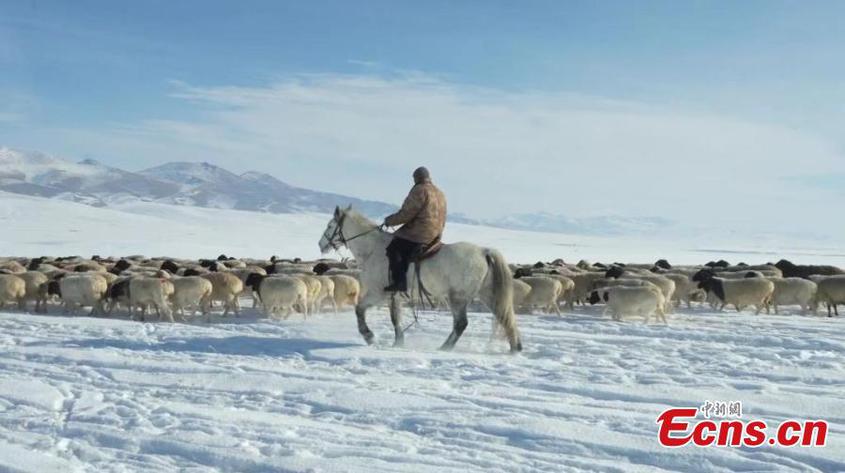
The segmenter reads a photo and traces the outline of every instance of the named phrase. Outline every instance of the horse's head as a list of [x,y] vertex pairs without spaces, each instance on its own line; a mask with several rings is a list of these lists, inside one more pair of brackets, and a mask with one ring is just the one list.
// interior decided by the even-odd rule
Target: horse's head
[[332,219],[328,223],[326,228],[318,244],[320,249],[321,253],[326,254],[331,248],[336,250],[345,245],[345,244],[342,232],[342,227],[346,216],[346,212],[351,210],[351,205],[345,209],[336,206]]

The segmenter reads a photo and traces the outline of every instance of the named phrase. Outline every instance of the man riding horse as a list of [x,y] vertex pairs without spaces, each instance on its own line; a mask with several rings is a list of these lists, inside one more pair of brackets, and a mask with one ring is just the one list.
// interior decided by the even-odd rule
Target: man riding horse
[[412,261],[421,254],[439,242],[445,226],[447,209],[445,194],[433,184],[428,169],[420,166],[413,172],[414,185],[405,200],[400,210],[384,219],[383,226],[403,226],[394,233],[393,241],[387,246],[386,252],[389,262],[390,285],[383,289],[388,292],[407,292],[407,272]]

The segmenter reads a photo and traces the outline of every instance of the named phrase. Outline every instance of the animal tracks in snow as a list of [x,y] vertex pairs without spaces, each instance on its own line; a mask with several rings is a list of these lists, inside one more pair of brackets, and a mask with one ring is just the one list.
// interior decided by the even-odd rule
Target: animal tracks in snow
[[[387,315],[376,311],[370,319],[381,345],[368,348],[358,336],[353,314],[321,315],[302,321],[220,320],[210,324],[140,324],[122,320],[2,313],[0,324],[0,470],[45,471],[432,471],[702,471],[845,471],[845,412],[840,401],[845,383],[845,334],[840,320],[818,317],[715,314],[693,309],[670,315],[670,325],[612,322],[582,308],[563,316],[522,316],[519,321],[527,350],[518,356],[508,355],[504,341],[488,342],[490,315],[471,314],[469,328],[453,353],[436,351],[451,327],[451,317],[425,314],[419,325],[406,334],[406,348],[389,348],[392,331]],[[707,399],[741,399],[746,414],[775,422],[791,417],[828,419],[831,431],[828,446],[822,449],[664,449],[657,444],[655,418],[666,407],[696,405]]]

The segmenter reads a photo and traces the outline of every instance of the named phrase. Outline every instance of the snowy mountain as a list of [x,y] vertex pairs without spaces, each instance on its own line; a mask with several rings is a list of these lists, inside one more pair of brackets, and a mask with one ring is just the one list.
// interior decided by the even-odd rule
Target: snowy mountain
[[16,151],[8,148],[0,148],[0,190],[21,194],[69,200],[101,207],[137,200],[179,205],[281,213],[312,212],[329,212],[337,205],[352,205],[369,215],[379,217],[394,211],[396,207],[386,203],[359,199],[352,197],[294,187],[266,174],[251,172],[239,175],[208,163],[169,163],[138,172],[131,172],[107,166],[94,160],[86,160],[75,163],[41,153]]
[[138,174],[180,186],[180,191],[158,201],[165,203],[205,207],[260,211],[274,213],[287,213],[307,211],[329,212],[338,204],[346,205],[351,204],[366,214],[377,217],[383,216],[394,211],[396,207],[386,203],[364,200],[342,195],[309,190],[292,186],[269,175],[253,171],[238,175],[208,163],[196,163],[178,162],[169,163],[142,171]]
[[[72,201],[98,207],[106,207],[139,201],[198,207],[255,211],[280,214],[306,212],[329,213],[338,205],[352,205],[373,218],[379,218],[395,210],[396,206],[383,202],[364,200],[348,196],[295,187],[267,174],[253,171],[239,175],[206,162],[173,162],[136,172],[121,170],[90,159],[76,163],[38,152],[26,152],[0,147],[0,191]],[[592,235],[646,235],[666,230],[673,223],[663,218],[633,218],[605,216],[578,219],[545,213],[511,215],[492,219],[479,219],[461,214],[450,214],[449,222],[531,231]]]
[[93,160],[85,160],[78,163],[71,162],[40,153],[24,153],[6,148],[0,148],[0,190],[22,194],[71,200],[96,206],[107,206],[112,203],[133,198],[158,199],[178,191],[177,187],[170,183],[148,178],[142,175],[110,167]]

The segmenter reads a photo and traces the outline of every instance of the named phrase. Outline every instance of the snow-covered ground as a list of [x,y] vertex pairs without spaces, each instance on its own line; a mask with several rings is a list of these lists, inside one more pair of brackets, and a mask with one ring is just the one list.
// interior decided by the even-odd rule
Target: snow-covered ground
[[[424,313],[402,349],[391,349],[392,331],[385,311],[372,311],[368,320],[379,337],[377,347],[364,346],[351,313],[319,315],[308,320],[267,321],[248,310],[243,318],[190,323],[140,323],[125,320],[4,312],[0,321],[0,472],[149,471],[460,471],[845,471],[845,328],[840,317],[712,313],[698,307],[671,315],[668,326],[630,321],[615,324],[591,307],[560,316],[520,316],[526,351],[511,357],[502,342],[488,344],[490,322],[488,314],[470,314],[470,326],[453,353],[435,351],[451,329],[451,316]],[[132,202],[106,209],[65,202],[0,193],[0,253],[12,255],[131,254],[213,257],[220,253],[264,258],[270,255],[317,257],[317,242],[328,215],[277,215]],[[800,262],[845,265],[845,256],[836,243],[773,238],[717,239],[711,235],[658,239],[606,238],[523,232],[451,224],[445,239],[471,241],[501,249],[511,261],[530,262],[555,258],[651,262],[661,256],[677,263],[694,263],[722,257],[754,263],[784,257]],[[667,407],[698,406],[707,400],[742,401],[744,418],[778,422],[788,418],[828,420],[830,430],[825,448],[661,448],[656,441],[656,417]]]
[[[250,472],[295,471],[619,471],[845,471],[845,362],[845,333],[840,319],[792,315],[714,314],[695,309],[672,315],[669,326],[611,322],[589,309],[561,316],[523,316],[519,319],[527,348],[521,355],[509,356],[504,343],[488,344],[489,315],[472,314],[468,330],[453,353],[435,351],[451,328],[451,317],[424,312],[419,325],[408,332],[406,349],[390,348],[392,333],[386,313],[374,312],[369,318],[379,337],[377,347],[365,346],[357,333],[352,313],[318,315],[308,320],[265,321],[247,313],[242,319],[190,324],[142,323],[108,319],[0,313],[0,471],[227,471]],[[665,407],[699,405],[706,400],[741,400],[744,417],[776,422],[791,418],[829,420],[829,444],[823,448],[662,448],[657,444],[655,419]]]

